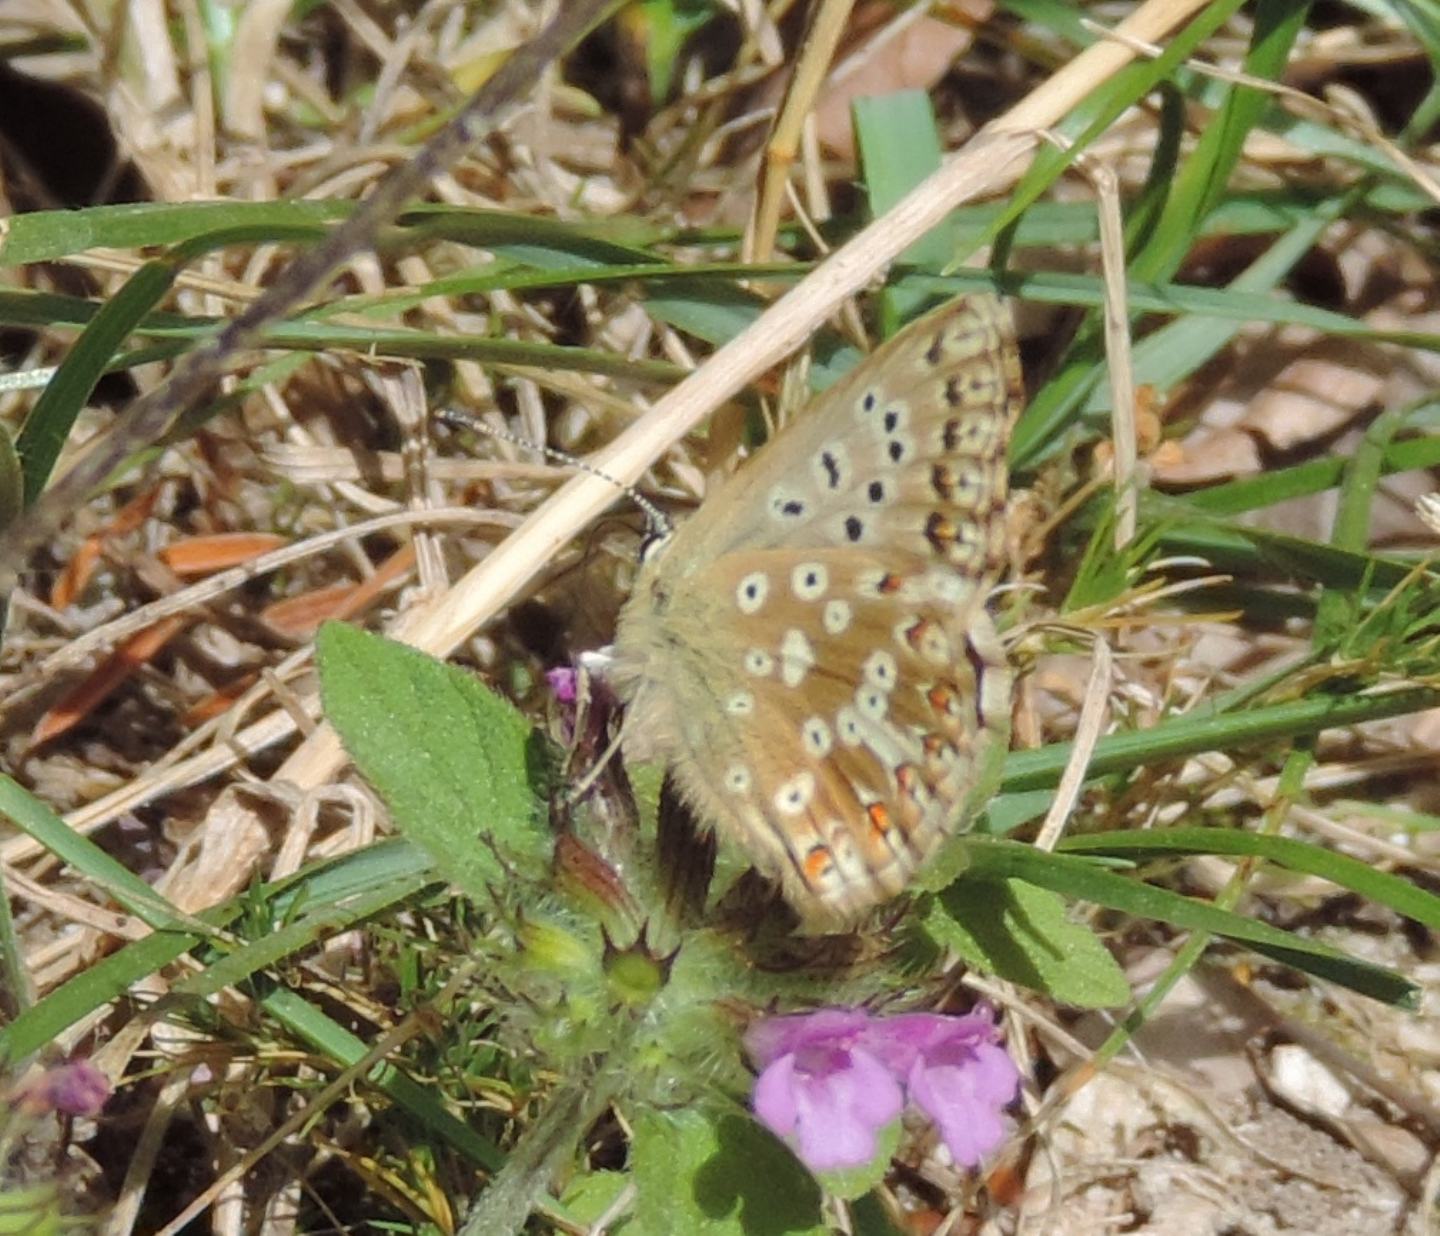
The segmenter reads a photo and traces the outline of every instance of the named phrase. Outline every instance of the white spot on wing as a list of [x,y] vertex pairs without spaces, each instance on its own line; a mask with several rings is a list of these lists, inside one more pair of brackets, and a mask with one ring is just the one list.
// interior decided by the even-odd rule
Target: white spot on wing
[[734,693],[725,701],[724,707],[726,712],[732,716],[750,716],[754,710],[754,697],[750,692],[741,690]]
[[885,719],[888,709],[888,698],[886,692],[874,686],[863,686],[857,690],[855,697],[855,705],[862,717],[877,721]]
[[891,691],[897,683],[898,669],[894,656],[887,651],[877,650],[870,655],[865,662],[862,671],[866,681],[883,691]]
[[923,634],[920,650],[923,657],[929,662],[940,665],[950,664],[954,656],[952,645],[948,635],[936,625],[932,624]]
[[815,562],[797,564],[792,573],[791,582],[792,590],[797,598],[804,601],[816,601],[828,590],[828,572],[824,564]]
[[838,635],[843,633],[849,626],[852,616],[852,611],[849,603],[836,597],[826,602],[822,616],[822,623],[826,632],[831,635]]
[[776,810],[783,815],[793,815],[801,813],[812,799],[815,787],[815,777],[810,771],[803,771],[781,785],[774,796],[773,803]]
[[762,607],[768,593],[769,583],[768,577],[763,571],[755,571],[748,574],[740,580],[736,590],[736,605],[744,615],[753,615]]
[[829,725],[820,716],[812,716],[803,723],[802,730],[802,739],[807,752],[817,758],[822,758],[829,754],[834,745],[834,737]]
[[774,659],[768,652],[758,648],[750,648],[745,654],[743,662],[745,670],[753,676],[762,677],[768,677],[774,670]]
[[792,628],[786,632],[781,644],[781,678],[785,685],[793,688],[799,686],[815,663],[813,647],[803,632],[797,628]]

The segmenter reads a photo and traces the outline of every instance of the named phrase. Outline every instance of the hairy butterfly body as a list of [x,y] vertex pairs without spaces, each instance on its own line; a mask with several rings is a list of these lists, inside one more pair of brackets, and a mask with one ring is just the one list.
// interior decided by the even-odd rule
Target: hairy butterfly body
[[911,324],[816,400],[708,497],[697,514],[648,554],[618,623],[612,677],[628,709],[623,733],[627,757],[664,759],[692,811],[740,845],[806,918],[849,920],[903,889],[949,837],[967,826],[1008,743],[1011,673],[984,606],[1004,561],[1007,444],[1023,392],[1009,311],[992,296],[976,296],[947,304]]

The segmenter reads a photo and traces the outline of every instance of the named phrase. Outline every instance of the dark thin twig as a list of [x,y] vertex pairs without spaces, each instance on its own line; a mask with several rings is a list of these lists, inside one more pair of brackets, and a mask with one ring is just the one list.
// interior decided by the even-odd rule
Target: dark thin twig
[[227,359],[260,343],[263,330],[319,290],[344,262],[370,249],[378,230],[456,161],[533,87],[544,69],[617,8],[624,0],[564,0],[554,20],[510,57],[453,118],[412,159],[384,176],[351,216],[315,246],[297,257],[247,309],[179,359],[168,380],[135,401],[111,430],[22,516],[7,528],[0,549],[0,597],[12,590],[27,559],[127,458],[158,439],[177,416],[197,402],[224,373]]

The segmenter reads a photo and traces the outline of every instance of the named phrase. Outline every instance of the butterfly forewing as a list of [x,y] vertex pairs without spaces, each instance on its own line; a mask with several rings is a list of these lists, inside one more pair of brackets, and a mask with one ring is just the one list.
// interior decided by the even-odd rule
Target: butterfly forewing
[[901,889],[946,837],[960,828],[981,758],[1008,733],[1010,677],[983,605],[1003,558],[1006,444],[1019,399],[1019,371],[1008,316],[993,298],[975,298],[942,308],[913,324],[810,406],[704,504],[642,572],[622,615],[616,642],[616,685],[627,700],[626,753],[667,760],[691,805],[776,877],[802,913],[850,918]]
[[[1005,461],[1010,425],[1021,401],[1021,378],[1008,311],[994,297],[975,297],[942,307],[911,324],[810,404],[732,478],[707,498],[702,510],[676,533],[673,556],[698,567],[733,549],[831,545],[941,555],[962,571],[999,570],[1003,533],[1000,515],[1008,485]],[[975,544],[979,530],[994,534]]]

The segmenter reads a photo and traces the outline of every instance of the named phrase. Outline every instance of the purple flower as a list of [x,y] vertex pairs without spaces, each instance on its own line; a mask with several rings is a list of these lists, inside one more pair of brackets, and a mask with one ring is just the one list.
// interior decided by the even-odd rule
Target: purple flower
[[112,1091],[109,1080],[101,1070],[86,1059],[79,1058],[45,1071],[19,1087],[15,1097],[22,1106],[38,1112],[52,1111],[71,1116],[95,1116],[100,1112]]
[[935,1123],[956,1164],[972,1168],[1003,1142],[1006,1131],[999,1112],[1017,1096],[1020,1078],[1017,1066],[998,1044],[998,1027],[987,1011],[964,1015],[908,1014],[874,1023],[865,1043],[904,1083],[908,1100]]
[[753,1109],[762,1123],[793,1145],[802,1161],[815,1172],[861,1167],[876,1155],[876,1134],[899,1115],[906,1100],[932,1120],[956,1163],[971,1168],[1002,1142],[1006,1131],[999,1112],[1017,1095],[1020,1077],[1016,1066],[998,1044],[998,1029],[988,1011],[965,1015],[913,1014],[878,1019],[859,1009],[825,1009],[814,1013],[756,1021],[747,1033],[745,1046],[762,1070],[753,1095]]
[[876,1155],[876,1133],[900,1115],[904,1101],[897,1078],[871,1054],[856,1045],[871,1023],[863,1011],[835,1009],[804,1015],[768,1019],[754,1023],[746,1037],[747,1049],[762,1069],[753,1094],[753,1107],[759,1120],[794,1147],[801,1160],[814,1171],[833,1171],[865,1165]]
[[574,705],[578,695],[578,673],[573,667],[561,666],[545,671],[544,677],[552,693],[561,705]]

